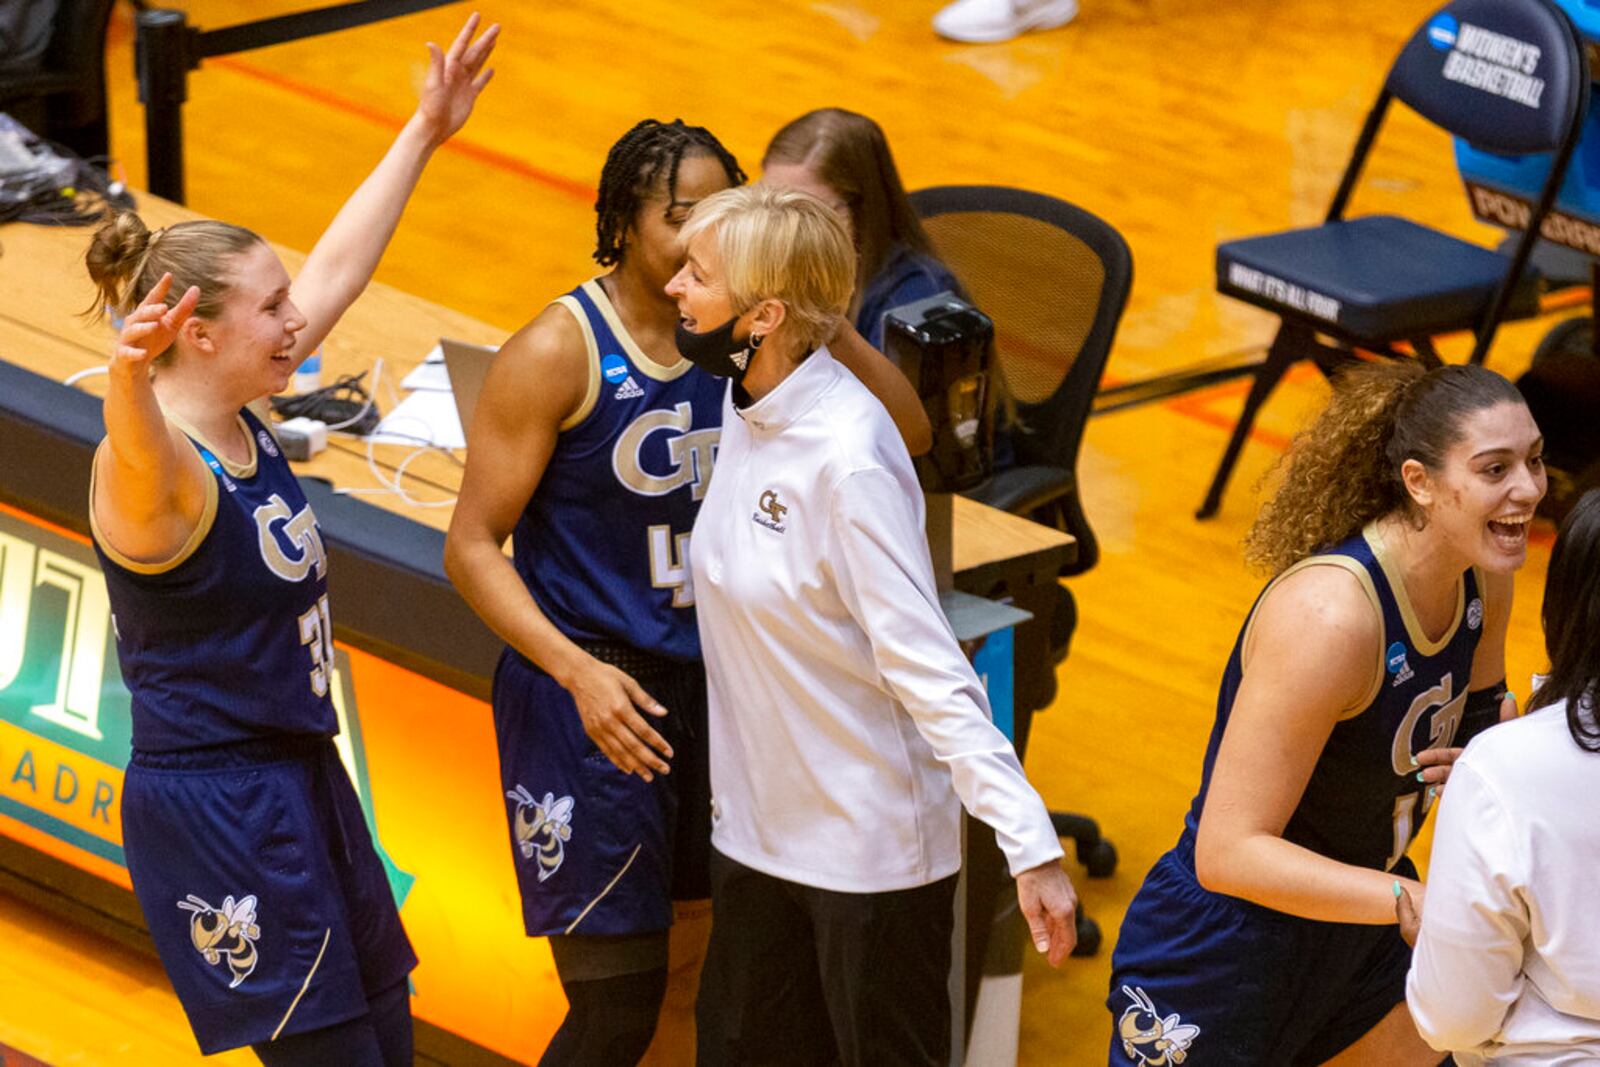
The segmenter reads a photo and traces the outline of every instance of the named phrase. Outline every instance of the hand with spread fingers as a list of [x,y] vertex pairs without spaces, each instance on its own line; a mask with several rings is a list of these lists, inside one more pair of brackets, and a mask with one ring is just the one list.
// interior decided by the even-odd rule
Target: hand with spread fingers
[[168,307],[165,300],[173,282],[172,274],[163,275],[138,307],[125,318],[112,352],[113,368],[144,369],[171,346],[183,325],[193,313],[200,296],[199,289],[191,286],[174,306]]
[[478,95],[493,77],[494,70],[485,66],[496,45],[500,27],[496,23],[474,39],[481,17],[473,12],[446,52],[430,41],[427,46],[430,56],[429,67],[417,111],[438,144],[445,141],[462,127],[470,115]]

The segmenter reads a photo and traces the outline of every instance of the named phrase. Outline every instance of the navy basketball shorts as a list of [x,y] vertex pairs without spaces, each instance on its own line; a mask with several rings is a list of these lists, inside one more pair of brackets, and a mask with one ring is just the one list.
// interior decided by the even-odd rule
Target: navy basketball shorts
[[335,1025],[367,1013],[367,998],[402,981],[417,963],[354,791],[330,739],[285,737],[212,749],[167,753],[134,753],[125,778],[122,815],[126,862],[150,933],[203,1053],[207,1054]]
[[648,782],[619,770],[586,734],[574,701],[563,686],[510,649],[503,653],[493,682],[493,705],[510,842],[528,936],[569,935],[614,936],[660,932],[672,926],[672,901],[709,898],[710,810],[704,666],[699,662],[674,663],[631,650],[585,645],[586,649],[622,668],[669,711],[664,718],[642,715],[672,747],[671,771]]
[[[1187,1067],[1251,1064],[1321,1064],[1359,1039],[1404,1000],[1410,952],[1395,927],[1321,922],[1291,916],[1201,888],[1193,871],[1192,854],[1182,843],[1155,864],[1126,914],[1113,958],[1109,1005],[1113,1028],[1108,1063],[1114,1067],[1183,1063]],[[1415,877],[1407,859],[1395,872],[1398,876]]]

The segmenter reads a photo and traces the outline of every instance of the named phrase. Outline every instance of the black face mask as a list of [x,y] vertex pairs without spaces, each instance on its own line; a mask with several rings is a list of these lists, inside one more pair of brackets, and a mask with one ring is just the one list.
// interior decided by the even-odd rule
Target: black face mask
[[756,351],[760,346],[762,338],[751,336],[742,341],[733,337],[738,318],[737,314],[723,325],[711,330],[699,333],[688,330],[680,320],[675,330],[676,348],[684,358],[712,375],[733,379],[737,383],[741,382]]

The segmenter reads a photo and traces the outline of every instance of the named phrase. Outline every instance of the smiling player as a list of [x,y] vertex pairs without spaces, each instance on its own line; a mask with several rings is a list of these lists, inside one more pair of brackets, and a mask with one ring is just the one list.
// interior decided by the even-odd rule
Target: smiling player
[[1252,561],[1276,574],[1249,616],[1225,672],[1199,790],[1177,845],[1157,862],[1127,913],[1113,961],[1111,1065],[1167,1063],[1174,1048],[1190,1064],[1294,1063],[1437,1064],[1439,1056],[1420,1040],[1403,1004],[1409,952],[1395,927],[1394,893],[1403,881],[1419,901],[1423,892],[1405,852],[1467,738],[1515,709],[1504,689],[1504,645],[1515,571],[1525,559],[1529,521],[1546,485],[1540,433],[1515,387],[1488,369],[1403,363],[1355,370],[1341,383],[1328,409],[1291,447],[1284,483],[1259,516],[1246,544]]

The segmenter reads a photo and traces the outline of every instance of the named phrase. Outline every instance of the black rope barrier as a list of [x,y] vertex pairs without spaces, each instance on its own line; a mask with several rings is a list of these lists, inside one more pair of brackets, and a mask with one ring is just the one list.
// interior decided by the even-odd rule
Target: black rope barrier
[[141,10],[137,16],[135,58],[140,100],[146,109],[147,182],[150,192],[181,204],[184,200],[183,131],[183,104],[187,101],[188,75],[204,59],[281,44],[432,9],[459,0],[354,0],[346,3],[269,18],[210,31],[190,27],[183,11],[153,8]]

